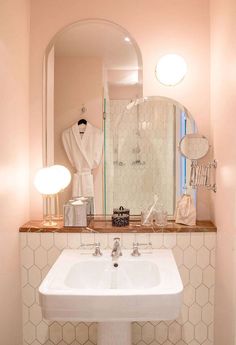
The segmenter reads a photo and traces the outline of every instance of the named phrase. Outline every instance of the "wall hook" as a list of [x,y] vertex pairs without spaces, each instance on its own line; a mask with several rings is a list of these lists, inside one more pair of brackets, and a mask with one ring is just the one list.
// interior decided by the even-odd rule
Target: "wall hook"
[[82,104],[81,113],[81,115],[87,112],[87,109],[84,104]]

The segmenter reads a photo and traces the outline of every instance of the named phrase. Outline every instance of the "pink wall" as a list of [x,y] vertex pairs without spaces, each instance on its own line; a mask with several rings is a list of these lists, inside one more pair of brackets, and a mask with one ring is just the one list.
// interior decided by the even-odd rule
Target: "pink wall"
[[129,100],[141,97],[143,96],[143,89],[142,82],[139,81],[140,77],[139,76],[141,71],[137,69],[138,70],[108,70],[107,75],[108,82],[109,88],[109,98],[113,100],[120,100],[125,99]]
[[28,174],[29,166],[28,153],[29,149],[28,112],[28,108],[29,100],[28,96],[29,66],[29,1],[25,0],[8,0],[0,2],[0,21],[1,25],[0,46],[0,103],[1,115],[0,138],[1,155],[0,156],[0,175],[1,179],[0,190],[1,197],[0,202],[1,217],[0,220],[0,260],[1,264],[0,269],[0,343],[6,345],[21,344],[21,317],[19,255],[19,235],[18,230],[19,226],[27,220],[29,216],[28,211]]
[[[141,50],[143,61],[144,95],[161,95],[174,98],[185,105],[195,117],[200,131],[209,137],[210,132],[210,78],[209,74],[210,66],[209,13],[207,0],[149,0],[129,0],[88,0],[84,2],[76,0],[32,0],[31,24],[30,75],[31,86],[30,97],[30,140],[31,194],[32,202],[31,217],[41,215],[41,198],[32,186],[32,178],[38,168],[42,166],[42,67],[45,48],[55,33],[72,22],[86,18],[104,18],[115,22],[126,28],[136,40]],[[1,96],[0,100],[2,120],[0,138],[2,148],[0,162],[1,166],[0,173],[2,177],[0,206],[3,216],[0,221],[1,240],[0,244],[1,262],[5,262],[0,269],[0,307],[2,311],[0,326],[1,342],[5,345],[20,344],[20,316],[18,236],[18,226],[29,218],[28,211],[28,77],[29,0],[7,0],[0,3],[1,32],[0,45]],[[218,192],[213,198],[215,219],[218,229],[217,256],[216,315],[216,345],[233,345],[234,307],[233,302],[234,290],[233,279],[234,275],[236,217],[235,212],[236,170],[235,155],[236,139],[234,127],[236,100],[235,95],[236,27],[234,15],[236,10],[235,0],[211,0],[211,36],[212,40],[211,51],[212,62],[211,95],[212,137],[214,145],[214,156],[219,162],[217,173]],[[188,62],[189,72],[183,83],[173,88],[162,87],[155,79],[154,70],[158,58],[168,52],[175,52],[183,55]],[[209,218],[208,206],[201,198],[199,208],[202,218]]]
[[[41,208],[41,198],[33,188],[32,179],[37,169],[42,166],[42,65],[45,50],[49,42],[56,33],[72,22],[88,18],[103,18],[119,24],[129,31],[140,47],[143,59],[143,78],[144,96],[161,95],[173,98],[185,105],[194,116],[201,132],[208,137],[210,132],[209,105],[209,49],[210,45],[209,38],[209,5],[207,0],[152,0],[148,1],[144,0],[122,0],[118,1],[112,0],[89,0],[85,1],[71,0],[32,0],[31,25],[31,90],[30,105],[31,119],[30,126],[31,140],[30,144],[31,154],[31,198],[32,202],[31,217],[39,216]],[[175,52],[184,56],[188,64],[189,71],[187,77],[179,86],[172,88],[161,86],[156,80],[154,72],[156,63],[160,56],[170,52]],[[205,201],[210,193],[206,193],[205,199],[201,198],[198,204],[200,218],[209,218],[209,204]]]
[[[103,65],[101,59],[97,58],[61,57],[55,57],[55,122],[54,120],[55,135],[54,139],[55,163],[64,165],[70,169],[72,173],[74,172],[67,157],[63,146],[61,137],[63,130],[71,126],[80,118],[85,117],[93,125],[98,128],[102,128],[102,121],[103,107],[102,103],[103,95]],[[103,212],[102,206],[103,172],[103,164],[101,163],[97,169],[93,172],[94,176],[95,204],[97,213],[102,214]],[[71,199],[72,193],[72,189],[70,185],[61,197],[62,204]],[[84,117],[80,115],[83,104],[85,104],[87,111]]]
[[220,345],[225,344],[230,345],[234,345],[235,313],[235,306],[233,302],[235,299],[235,273],[236,262],[235,260],[236,208],[236,123],[236,39],[236,23],[235,18],[236,8],[236,4],[235,0],[211,0],[211,53],[212,61],[211,96],[211,110],[212,132],[214,147],[214,156],[218,160],[217,177],[217,193],[213,199],[214,205],[214,216],[218,231],[217,236],[216,306],[215,345]]
[[142,97],[143,89],[142,90],[142,85],[132,85],[134,86],[128,85],[109,85],[109,98],[112,100],[123,100],[125,99],[130,101],[137,98]]

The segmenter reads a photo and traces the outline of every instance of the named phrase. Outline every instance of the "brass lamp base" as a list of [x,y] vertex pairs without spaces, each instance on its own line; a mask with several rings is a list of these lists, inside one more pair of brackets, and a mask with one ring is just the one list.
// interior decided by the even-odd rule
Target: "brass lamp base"
[[50,227],[55,227],[57,224],[57,222],[50,220],[45,221],[43,222],[43,226]]

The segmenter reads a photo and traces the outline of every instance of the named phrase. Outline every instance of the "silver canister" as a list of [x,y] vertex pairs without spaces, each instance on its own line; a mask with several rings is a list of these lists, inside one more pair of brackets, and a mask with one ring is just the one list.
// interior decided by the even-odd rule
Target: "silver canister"
[[92,216],[94,216],[94,198],[92,197],[85,197],[81,196],[83,197],[79,197],[74,200],[78,200],[77,201],[79,200],[83,202],[86,202],[87,204],[87,215]]
[[76,201],[80,201],[88,203],[87,204],[87,213],[88,225],[90,222],[94,217],[94,198],[92,197],[86,197],[83,196],[75,198]]
[[89,222],[90,216],[89,218],[88,211],[88,202],[85,201],[80,204],[78,204],[74,201],[68,201],[64,206],[64,226],[71,227],[87,227]]

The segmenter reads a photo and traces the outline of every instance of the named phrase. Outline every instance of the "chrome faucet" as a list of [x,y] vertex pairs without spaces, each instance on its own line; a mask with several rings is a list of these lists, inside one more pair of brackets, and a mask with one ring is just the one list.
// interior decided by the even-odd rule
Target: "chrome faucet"
[[122,255],[121,246],[120,242],[120,238],[116,237],[118,238],[114,238],[114,242],[112,251],[111,255],[113,260],[118,259],[120,255],[121,257]]

